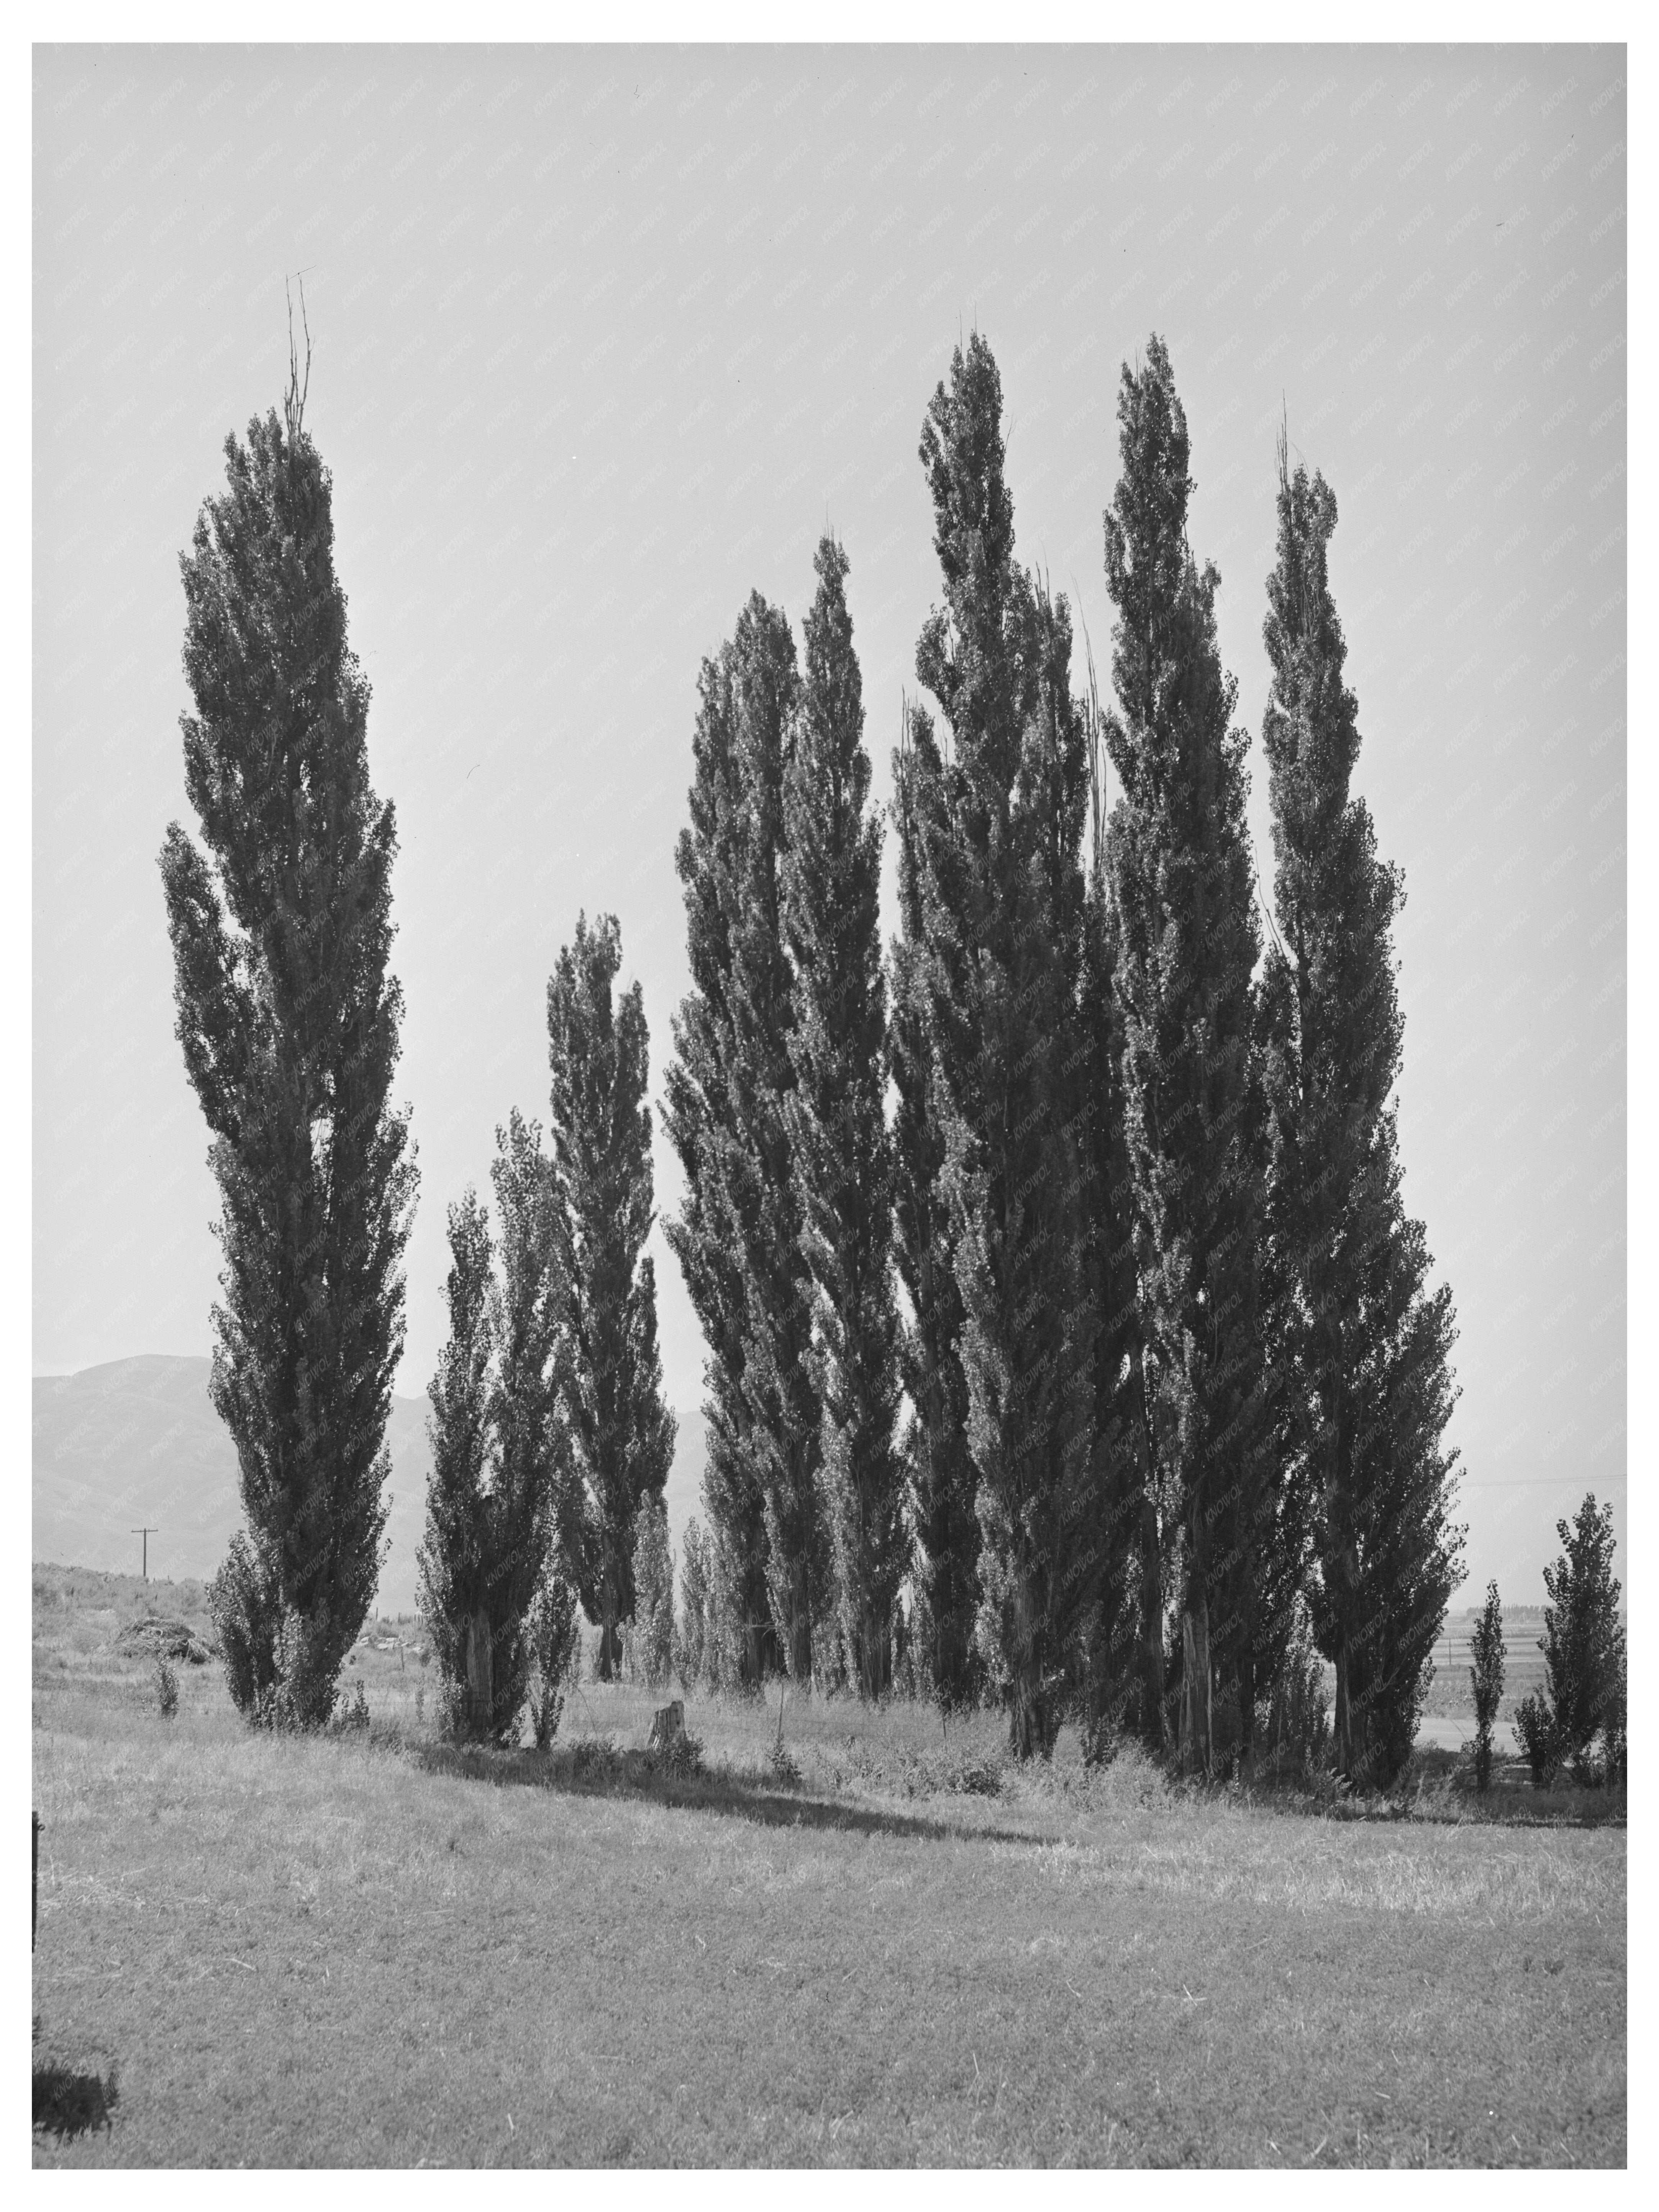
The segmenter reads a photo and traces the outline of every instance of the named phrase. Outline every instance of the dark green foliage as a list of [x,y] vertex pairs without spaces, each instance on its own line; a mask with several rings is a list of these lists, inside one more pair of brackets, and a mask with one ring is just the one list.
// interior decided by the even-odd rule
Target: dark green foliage
[[564,1355],[559,1330],[566,1304],[551,1165],[540,1149],[540,1127],[526,1123],[514,1109],[505,1131],[496,1130],[498,1154],[490,1171],[501,1224],[498,1279],[493,1298],[498,1374],[489,1405],[494,1449],[489,1526],[492,1569],[485,1598],[490,1620],[495,1733],[512,1736],[529,1686],[532,1657],[527,1632],[529,1614],[544,1577],[550,1547],[569,1513],[570,1451],[560,1401]]
[[[428,1437],[432,1457],[425,1537],[418,1554],[420,1609],[432,1642],[441,1686],[439,1696],[447,1725],[464,1734],[487,1734],[491,1716],[488,1707],[469,1698],[469,1674],[482,1656],[473,1625],[485,1576],[487,1545],[486,1493],[489,1473],[495,1332],[490,1297],[493,1279],[493,1245],[487,1212],[471,1187],[447,1214],[451,1263],[445,1287],[450,1331],[428,1389]],[[476,1662],[469,1670],[469,1643]]]
[[945,1713],[975,1703],[983,1672],[974,1636],[979,1602],[979,1526],[975,1507],[975,1473],[967,1439],[968,1389],[959,1355],[964,1315],[955,1273],[952,1215],[944,1182],[945,1145],[933,1049],[922,887],[923,853],[918,808],[939,803],[938,779],[919,777],[907,709],[894,759],[901,933],[891,945],[893,1003],[889,1034],[890,1070],[897,1097],[893,1133],[895,1255],[911,1314],[901,1340],[901,1375],[912,1408],[905,1439],[915,1613],[912,1668]]
[[794,976],[790,1055],[796,1084],[785,1110],[801,1223],[800,1240],[814,1291],[814,1333],[809,1362],[822,1413],[821,1477],[829,1524],[836,1607],[847,1671],[866,1698],[890,1686],[896,1604],[905,1564],[896,1443],[899,1322],[890,1269],[892,1152],[885,1126],[886,1000],[879,940],[880,817],[868,808],[870,763],[864,748],[860,677],[845,598],[846,553],[826,535],[815,556],[819,587],[805,626],[805,672],[785,773],[781,919]]
[[227,491],[204,506],[181,567],[187,607],[184,663],[196,710],[182,718],[186,787],[208,854],[171,823],[161,859],[175,973],[178,1037],[213,1140],[209,1158],[220,1189],[222,1303],[214,1308],[213,1401],[235,1442],[246,1526],[215,1584],[214,1604],[233,1695],[242,1708],[317,1727],[332,1713],[340,1668],[368,1613],[378,1575],[388,1460],[383,1441],[403,1337],[402,1261],[417,1180],[405,1120],[388,1105],[403,1005],[388,973],[395,816],[371,790],[365,738],[370,690],[346,643],[346,601],[333,572],[331,479],[301,422],[301,394],[291,386],[284,415],[249,423],[246,446],[226,440]]
[[566,1555],[577,1567],[583,1607],[600,1627],[599,1678],[610,1680],[621,1660],[620,1624],[635,1617],[632,1555],[636,1516],[643,1497],[661,1495],[672,1465],[677,1423],[663,1401],[653,1262],[643,1249],[653,1218],[647,1032],[640,985],[613,1000],[613,983],[621,964],[620,931],[614,916],[599,916],[591,932],[583,915],[548,985],[555,1215],[563,1291],[560,1314],[563,1401],[577,1480],[560,1533]]
[[224,1662],[228,1688],[239,1711],[264,1725],[286,1721],[289,1708],[278,1695],[280,1650],[283,1638],[283,1620],[276,1577],[268,1554],[258,1555],[246,1535],[239,1531],[231,1537],[225,1558],[209,1588],[207,1603]]
[[1615,1547],[1611,1505],[1597,1509],[1593,1494],[1588,1494],[1572,1522],[1557,1522],[1563,1555],[1543,1572],[1550,1604],[1546,1612],[1546,1632],[1538,1646],[1545,1656],[1547,1692],[1557,1757],[1561,1763],[1571,1763],[1580,1783],[1594,1778],[1590,1749],[1598,1735],[1623,1735],[1625,1639],[1618,1613],[1620,1584],[1612,1573]]
[[830,1601],[828,1540],[818,1493],[820,1413],[808,1364],[812,1307],[784,1106],[794,1080],[789,1049],[793,994],[779,914],[785,754],[799,680],[787,617],[753,594],[720,655],[702,669],[689,827],[680,837],[676,864],[685,890],[692,988],[673,1024],[677,1057],[668,1073],[667,1124],[685,1176],[683,1212],[665,1228],[705,1333],[708,1457],[703,1486],[714,1550],[713,1577],[723,1678],[755,1686],[779,1660],[799,1679],[811,1672],[813,1628]]
[[1605,1779],[1610,1786],[1626,1786],[1628,1778],[1627,1721],[1628,1709],[1627,1645],[1621,1628],[1620,1634],[1616,1671],[1610,1684],[1602,1713]]
[[[1457,1397],[1449,1358],[1456,1337],[1449,1286],[1426,1290],[1431,1262],[1422,1226],[1405,1214],[1393,1115],[1385,1116],[1382,1152],[1389,1177],[1386,1235],[1360,1279],[1364,1338],[1346,1383],[1355,1497],[1346,1522],[1346,1581],[1348,1629],[1346,1686],[1354,1750],[1344,1770],[1386,1788],[1407,1759],[1433,1672],[1431,1654],[1460,1576],[1464,1531],[1450,1522],[1457,1455],[1442,1443]],[[1328,1658],[1342,1648],[1329,1583],[1321,1575],[1312,1591],[1316,1630]]]
[[920,447],[931,491],[945,604],[930,615],[917,647],[916,674],[944,708],[951,744],[942,750],[927,715],[912,714],[908,732],[927,1023],[934,1065],[931,1100],[945,1155],[939,1182],[952,1210],[951,1250],[964,1320],[959,1341],[981,1533],[979,1647],[1007,1708],[1015,1751],[1047,1753],[1076,1673],[1079,1638],[1098,1595],[1097,1520],[1091,1397],[1093,1308],[1087,1291],[1083,1054],[1076,1020],[1085,891],[1080,855],[1089,772],[1081,719],[1069,691],[1070,615],[1013,562],[1012,504],[1004,479],[1000,381],[988,345],[975,332],[931,401]]
[[1096,1312],[1092,1372],[1092,1403],[1101,1587],[1085,1645],[1088,1714],[1096,1741],[1115,1741],[1126,1730],[1161,1741],[1163,1690],[1163,1559],[1154,1485],[1157,1467],[1139,1295],[1135,1188],[1127,1141],[1123,1023],[1115,991],[1121,932],[1107,866],[1104,736],[1091,659],[1087,720],[1091,779],[1091,856],[1085,905],[1079,1014],[1085,1057],[1089,1282]]
[[654,1689],[667,1685],[672,1673],[675,1624],[672,1561],[665,1508],[659,1493],[648,1492],[639,1501],[631,1564],[635,1606],[627,1642],[629,1679]]
[[528,1641],[534,1677],[530,1711],[536,1748],[544,1751],[550,1747],[562,1713],[566,1690],[574,1679],[580,1660],[579,1600],[575,1583],[556,1544],[552,1548],[529,1616]]
[[448,1214],[452,1264],[445,1289],[451,1330],[429,1389],[428,1437],[432,1452],[426,1534],[418,1555],[422,1605],[440,1673],[445,1720],[457,1735],[503,1742],[514,1739],[533,1663],[529,1619],[543,1577],[567,1481],[567,1449],[559,1415],[556,1325],[562,1288],[549,1164],[539,1151],[539,1129],[513,1113],[507,1130],[497,1132],[498,1158],[491,1171],[503,1224],[499,1282],[487,1212],[471,1188]]
[[665,1772],[676,1780],[684,1781],[703,1773],[703,1742],[682,1728],[659,1755]]
[[719,1686],[714,1679],[717,1658],[717,1639],[711,1613],[713,1595],[708,1544],[700,1523],[695,1517],[688,1523],[683,1544],[680,1567],[680,1612],[674,1635],[673,1668],[684,1693],[707,1680],[711,1687]]
[[766,1598],[763,1498],[747,1445],[751,1419],[742,1386],[748,1311],[737,1207],[755,1203],[733,1137],[726,1069],[732,1048],[731,917],[738,899],[746,817],[733,724],[741,681],[738,654],[759,653],[775,632],[741,620],[734,640],[701,670],[689,824],[677,842],[676,866],[684,889],[691,988],[672,1023],[676,1053],[667,1071],[665,1125],[681,1164],[686,1189],[681,1213],[664,1224],[666,1241],[678,1260],[705,1339],[706,1504],[710,1522],[709,1595],[714,1610],[709,1667],[730,1683],[758,1684],[775,1657]]
[[1503,1629],[1502,1608],[1496,1581],[1489,1583],[1485,1606],[1472,1638],[1471,1686],[1476,1721],[1475,1771],[1477,1790],[1484,1794],[1489,1787],[1492,1757],[1493,1729],[1504,1692],[1506,1653]]
[[1516,1714],[1516,1732],[1528,1760],[1534,1786],[1541,1790],[1549,1788],[1561,1765],[1561,1753],[1554,1719],[1546,1698],[1533,1691],[1519,1702]]
[[[792,1678],[802,1682],[811,1676],[814,1634],[830,1606],[830,1538],[821,1491],[822,1415],[810,1362],[813,1306],[811,1274],[802,1245],[802,1209],[789,1131],[789,1109],[796,1082],[791,1052],[794,1024],[793,986],[782,927],[782,874],[786,854],[784,781],[799,690],[793,645],[783,615],[756,599],[745,612],[756,629],[755,650],[739,653],[743,675],[736,718],[740,776],[748,812],[740,873],[741,899],[732,918],[733,993],[728,1085],[735,1144],[727,1156],[728,1176],[740,1197],[732,1212],[746,1231],[742,1248],[748,1315],[744,1349],[744,1392],[751,1418],[747,1444],[765,1513],[767,1596],[780,1655]],[[731,1176],[739,1154],[746,1164],[740,1179]]]
[[[1113,676],[1120,710],[1106,718],[1105,743],[1122,787],[1107,830],[1107,870],[1118,927],[1115,986],[1123,1036],[1123,1124],[1133,1205],[1146,1386],[1156,1462],[1146,1482],[1163,1544],[1178,1529],[1182,1749],[1209,1771],[1212,1694],[1217,1679],[1234,1687],[1246,1732],[1289,1613],[1285,1577],[1266,1570],[1280,1540],[1267,1419],[1260,1264],[1265,1180],[1261,1101],[1253,1052],[1258,931],[1245,807],[1247,733],[1231,726],[1237,685],[1220,666],[1215,626],[1216,568],[1198,569],[1187,540],[1188,437],[1164,346],[1153,337],[1143,370],[1123,369],[1118,410],[1122,473],[1105,520],[1106,578],[1115,608]],[[1149,1735],[1157,1698],[1154,1621],[1141,1628],[1148,1664],[1142,1705]],[[1148,1611],[1163,1601],[1149,1516],[1142,1591]]]
[[1265,1748],[1277,1757],[1287,1752],[1305,1762],[1321,1758],[1329,1738],[1329,1717],[1320,1655],[1315,1644],[1305,1603],[1296,1603],[1271,1688]]
[[1431,1656],[1457,1574],[1462,1534],[1449,1521],[1456,1456],[1440,1445],[1456,1395],[1449,1360],[1455,1334],[1449,1289],[1428,1293],[1425,1233],[1404,1212],[1393,1092],[1402,1044],[1390,931],[1404,894],[1399,872],[1378,860],[1370,813],[1349,787],[1359,746],[1355,696],[1341,682],[1346,647],[1328,583],[1327,547],[1337,520],[1335,498],[1322,477],[1291,472],[1280,440],[1278,549],[1264,635],[1274,675],[1262,731],[1271,776],[1279,939],[1268,952],[1263,988],[1273,1249],[1282,1270],[1275,1336],[1285,1373],[1279,1431],[1310,1492],[1317,1571],[1314,1616],[1322,1648],[1335,1665],[1337,1755],[1343,1770],[1386,1784],[1407,1754],[1431,1671]]
[[1274,1079],[1281,1071],[1282,1040],[1294,1026],[1285,966],[1271,947],[1256,991],[1258,1070],[1265,1111],[1265,1207],[1259,1250],[1259,1311],[1264,1364],[1264,1443],[1273,1476],[1269,1490],[1274,1520],[1258,1560],[1261,1586],[1257,1613],[1256,1680],[1278,1678],[1285,1638],[1311,1634],[1308,1599],[1318,1501],[1319,1468],[1310,1447],[1310,1395],[1302,1363],[1304,1311],[1298,1251],[1279,1206],[1283,1188],[1275,1174],[1275,1127],[1272,1109]]

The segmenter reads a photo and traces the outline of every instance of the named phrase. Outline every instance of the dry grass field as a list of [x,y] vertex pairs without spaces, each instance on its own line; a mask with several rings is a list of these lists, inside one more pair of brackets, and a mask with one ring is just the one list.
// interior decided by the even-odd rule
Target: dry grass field
[[104,2126],[34,2135],[35,2163],[57,2166],[540,2164],[1607,2165],[1626,2161],[1626,1832],[1617,1804],[1511,1789],[1479,1816],[1445,1757],[1421,1761],[1392,1808],[1315,1809],[1307,1799],[1176,1789],[1133,1754],[1089,1770],[1065,1737],[1050,1769],[1012,1771],[993,1716],[950,1730],[917,1707],[788,1702],[782,1732],[799,1781],[773,1771],[778,1705],[692,1699],[704,1773],[677,1783],[647,1767],[648,1694],[586,1684],[570,1698],[554,1754],[456,1754],[432,1740],[428,1674],[406,1650],[365,1649],[346,1680],[362,1680],[372,1725],[315,1741],[253,1736],[234,1717],[216,1664],[180,1667],[178,1717],[161,1717],[151,1666],[118,1646],[142,1607],[200,1619],[200,1589],[36,1568],[33,1802],[44,1821],[33,1987],[36,2075],[116,2090]]

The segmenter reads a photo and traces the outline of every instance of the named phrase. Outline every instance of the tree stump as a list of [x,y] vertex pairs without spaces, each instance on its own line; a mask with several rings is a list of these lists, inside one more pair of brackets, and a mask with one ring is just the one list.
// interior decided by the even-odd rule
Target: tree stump
[[674,1700],[655,1713],[647,1747],[650,1753],[668,1753],[684,1733],[683,1701]]

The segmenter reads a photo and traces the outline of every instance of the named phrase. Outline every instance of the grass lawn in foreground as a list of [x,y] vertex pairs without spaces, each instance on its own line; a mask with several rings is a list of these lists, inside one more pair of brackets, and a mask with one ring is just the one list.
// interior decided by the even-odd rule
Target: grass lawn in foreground
[[1460,1820],[1335,1820],[1171,1788],[1131,1753],[1103,1772],[1084,1769],[1066,1741],[1048,1772],[1012,1773],[990,1715],[942,1739],[936,1716],[837,1700],[785,1709],[801,1787],[775,1786],[766,1765],[777,1706],[690,1701],[711,1774],[678,1789],[602,1750],[574,1766],[581,1738],[642,1747],[653,1698],[587,1684],[568,1702],[556,1756],[448,1754],[414,1720],[421,1669],[381,1652],[363,1661],[374,1730],[317,1741],[251,1735],[231,1712],[218,1667],[181,1668],[179,1718],[160,1717],[149,1669],[112,1648],[127,1602],[43,1600],[37,1569],[34,1802],[43,1818],[36,2057],[118,2080],[111,2125],[66,2140],[36,2132],[35,2162],[67,2165],[532,2163],[1621,2164],[1626,2158],[1626,1830]]

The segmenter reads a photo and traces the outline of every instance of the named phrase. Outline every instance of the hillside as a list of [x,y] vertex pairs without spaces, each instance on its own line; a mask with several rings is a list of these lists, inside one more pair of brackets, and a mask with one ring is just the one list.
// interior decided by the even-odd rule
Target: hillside
[[[208,1397],[209,1359],[149,1354],[33,1382],[32,1558],[111,1571],[136,1573],[140,1559],[139,1526],[149,1523],[151,1573],[207,1580],[215,1572],[241,1518],[234,1449]],[[392,1507],[387,1529],[392,1546],[376,1602],[383,1613],[412,1612],[429,1461],[423,1396],[395,1398],[387,1436],[392,1456]],[[676,1551],[699,1500],[703,1452],[701,1415],[680,1415],[680,1438],[666,1498]]]

